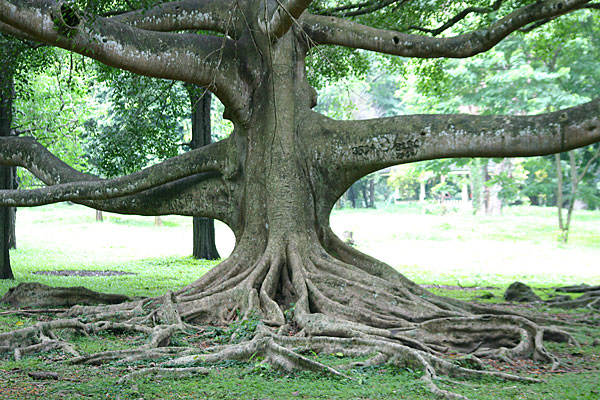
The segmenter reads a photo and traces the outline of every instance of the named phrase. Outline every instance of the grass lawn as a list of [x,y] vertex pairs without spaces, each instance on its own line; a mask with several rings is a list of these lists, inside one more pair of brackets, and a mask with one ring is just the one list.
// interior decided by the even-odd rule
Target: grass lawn
[[[467,300],[489,290],[496,295],[496,303],[507,285],[516,280],[532,285],[541,296],[547,296],[550,287],[582,283],[600,285],[600,212],[576,211],[569,245],[558,245],[555,210],[550,208],[516,207],[506,208],[502,217],[486,218],[459,212],[444,215],[428,214],[424,208],[416,206],[392,206],[377,210],[335,210],[330,221],[335,232],[352,231],[358,248],[387,262],[418,283],[457,286],[493,287],[494,289],[458,290],[435,288],[435,292]],[[105,215],[105,223],[96,223],[94,211],[83,207],[61,204],[31,209],[19,209],[17,219],[18,249],[11,252],[11,259],[16,278],[14,282],[0,282],[0,296],[19,282],[35,281],[55,286],[85,286],[94,290],[138,296],[158,295],[189,283],[210,269],[215,263],[191,259],[191,218],[169,216],[163,218],[164,227],[153,227],[153,217]],[[0,355],[0,399],[169,399],[434,399],[417,378],[421,372],[392,367],[358,368],[350,371],[351,380],[310,373],[283,374],[272,370],[260,360],[249,363],[230,362],[211,367],[209,375],[176,380],[146,378],[122,385],[114,384],[119,376],[141,367],[144,363],[112,364],[100,366],[74,366],[64,361],[69,357],[58,350],[14,362],[9,355]],[[581,310],[562,313],[566,321],[581,319],[596,321],[595,325],[573,324],[569,327],[582,345],[581,349],[551,343],[550,348],[562,360],[561,373],[548,373],[543,365],[525,362],[512,366],[497,366],[520,373],[544,377],[546,383],[530,385],[492,380],[470,380],[463,384],[441,380],[441,386],[474,399],[600,399],[600,347],[591,346],[593,338],[600,338],[599,317]],[[144,338],[128,333],[88,337],[75,335],[71,339],[80,351],[89,352],[140,346]],[[109,277],[71,277],[36,275],[36,271],[77,270],[121,270],[135,274]],[[32,324],[49,316],[0,315],[0,332]],[[217,224],[217,242],[221,256],[227,256],[233,248],[234,238],[226,226]],[[35,381],[26,374],[33,371],[57,371],[61,378],[57,381]],[[319,355],[321,361],[334,365],[352,361],[343,354]],[[192,334],[182,334],[176,339],[183,344],[196,343],[202,339]],[[214,329],[213,336],[227,338],[236,327]]]

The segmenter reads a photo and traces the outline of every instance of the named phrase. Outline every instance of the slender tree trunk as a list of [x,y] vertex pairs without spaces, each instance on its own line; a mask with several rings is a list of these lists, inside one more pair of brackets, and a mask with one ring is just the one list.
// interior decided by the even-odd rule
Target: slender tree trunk
[[561,163],[560,154],[555,154],[555,160],[557,172],[557,197],[556,202],[559,228],[560,232],[559,237],[559,241],[566,242],[565,235],[565,228],[562,211],[563,207],[563,182],[562,167]]
[[487,162],[483,162],[478,158],[474,160],[474,164],[472,167],[473,191],[473,195],[474,213],[477,215],[484,215],[485,211],[486,198],[485,181],[487,178]]
[[567,243],[570,229],[570,225],[577,197],[578,187],[580,181],[578,173],[575,155],[574,151],[568,152],[569,156],[571,172],[571,198],[568,209],[567,214],[567,218],[565,227],[565,231],[564,242]]
[[465,208],[469,206],[469,193],[468,184],[467,182],[463,182],[461,186],[462,186],[461,191],[461,205],[464,209]]
[[[14,229],[14,225],[15,211],[9,207],[0,207],[0,279],[12,279],[14,278],[10,263],[10,259],[9,250],[12,244],[16,244]],[[14,89],[12,72],[7,68],[0,68],[0,136],[9,136],[11,133],[13,93]],[[14,173],[14,167],[8,167],[0,166],[0,189],[13,189]]]
[[369,182],[369,207],[371,208],[375,208],[375,180],[373,177]]
[[354,183],[348,190],[348,198],[352,205],[352,208],[356,208],[357,207],[356,202],[356,191]]
[[[191,148],[194,149],[209,145],[212,141],[210,115],[211,111],[211,92],[195,86],[190,85],[187,87],[190,98],[192,111],[192,133]],[[197,259],[207,259],[214,260],[220,258],[216,245],[214,220],[209,218],[193,217],[193,257]]]
[[96,210],[96,222],[103,222],[103,214],[101,210]]
[[[16,232],[16,211],[17,211],[16,207],[9,207],[9,234],[8,243],[10,249],[17,249]],[[12,189],[18,189],[17,171],[17,167],[10,168],[11,172]]]
[[367,184],[363,184],[361,190],[362,196],[363,198],[364,208],[369,208],[369,202],[368,189]]
[[163,224],[162,220],[160,216],[155,216],[154,221],[154,226],[159,227],[163,226]]
[[[490,186],[486,186],[486,204],[485,211],[486,215],[491,216],[498,216],[502,215],[503,200],[500,197],[500,192],[502,189],[502,184],[498,182]],[[496,165],[495,171],[495,175],[499,175],[505,172],[509,172],[512,166],[510,159],[506,158],[498,165]],[[486,172],[486,181],[489,180],[489,173]]]
[[419,184],[419,202],[422,203],[425,201],[426,195],[426,184],[424,181],[420,181]]

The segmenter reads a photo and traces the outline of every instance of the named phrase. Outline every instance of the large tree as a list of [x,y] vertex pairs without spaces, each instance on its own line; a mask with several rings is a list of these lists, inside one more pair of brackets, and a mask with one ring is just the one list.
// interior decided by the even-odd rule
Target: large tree
[[[474,358],[527,358],[556,363],[556,359],[543,347],[543,339],[567,339],[569,335],[537,324],[521,316],[439,297],[411,282],[393,268],[355,250],[336,237],[329,227],[329,214],[337,199],[358,179],[386,166],[445,157],[494,157],[539,155],[560,152],[600,141],[600,98],[574,108],[532,116],[413,115],[358,121],[337,121],[314,112],[316,93],[307,80],[305,61],[308,53],[329,45],[415,58],[465,58],[484,52],[518,29],[526,30],[582,8],[599,8],[588,0],[498,1],[488,8],[483,1],[457,2],[435,1],[426,7],[420,2],[386,0],[357,3],[301,0],[188,0],[165,3],[132,12],[94,15],[67,2],[50,0],[0,0],[0,28],[2,32],[59,46],[138,74],[183,81],[208,88],[222,101],[235,128],[231,137],[120,178],[104,180],[71,169],[34,141],[24,138],[0,138],[0,162],[28,168],[49,186],[40,190],[0,192],[1,205],[32,206],[67,200],[114,212],[154,215],[171,213],[216,218],[228,224],[236,235],[236,246],[230,257],[189,286],[158,298],[105,307],[74,307],[68,314],[73,318],[40,324],[33,328],[0,335],[0,348],[22,354],[62,342],[44,339],[54,327],[94,330],[109,329],[133,329],[151,334],[151,341],[144,348],[75,358],[81,362],[99,362],[116,358],[175,357],[163,367],[174,368],[229,358],[246,360],[261,355],[273,364],[286,369],[297,367],[334,371],[293,351],[298,348],[357,355],[374,354],[365,364],[388,362],[421,366],[429,388],[440,395],[455,396],[434,386],[435,373],[463,376],[482,374],[518,378],[487,371],[475,371],[444,360],[444,354],[469,354]],[[172,334],[193,324],[224,322],[258,315],[264,323],[253,340],[200,354],[192,349],[166,347]],[[402,32],[413,17],[418,24],[441,19],[445,12],[457,12],[444,26],[421,35]],[[475,7],[460,9],[466,2]]]

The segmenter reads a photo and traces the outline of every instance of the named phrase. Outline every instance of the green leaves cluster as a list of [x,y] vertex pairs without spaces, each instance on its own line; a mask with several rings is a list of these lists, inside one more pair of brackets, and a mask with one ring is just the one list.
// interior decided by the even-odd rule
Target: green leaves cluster
[[181,151],[185,131],[189,129],[189,121],[185,120],[189,113],[189,100],[182,83],[153,79],[97,65],[97,79],[103,84],[94,91],[97,111],[95,116],[86,122],[86,131],[85,140],[89,159],[99,174],[110,177],[131,173],[152,164],[176,155]]

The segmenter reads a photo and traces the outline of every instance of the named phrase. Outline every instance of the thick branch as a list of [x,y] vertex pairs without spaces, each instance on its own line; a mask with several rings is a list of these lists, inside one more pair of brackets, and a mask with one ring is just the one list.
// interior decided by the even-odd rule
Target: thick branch
[[15,37],[15,38],[27,41],[36,41],[38,40],[29,35],[15,28],[10,25],[0,22],[0,33],[11,36]]
[[377,170],[393,165],[424,160],[457,157],[506,157],[543,155],[566,151],[600,141],[600,98],[579,106],[550,113],[531,116],[447,115],[415,115],[359,121],[336,121],[328,119],[322,121],[323,137],[310,145],[313,160],[322,167],[327,166],[329,178],[340,196],[346,188],[359,178]]
[[139,10],[117,15],[110,19],[134,26],[141,29],[166,32],[192,30],[205,30],[223,33],[235,37],[239,35],[242,29],[241,23],[243,22],[236,11],[236,2],[232,0],[186,0],[160,4],[148,10]]
[[235,43],[229,39],[203,35],[155,32],[140,29],[105,18],[87,15],[64,3],[51,0],[0,0],[0,21],[40,41],[80,53],[112,66],[148,76],[188,82],[207,87],[216,95],[232,110],[245,110],[244,97],[239,95],[245,91],[237,70],[238,66],[235,60]]
[[282,0],[278,1],[279,5],[272,16],[268,28],[270,36],[277,38],[282,37],[292,26],[295,20],[297,20],[313,1],[314,0]]
[[239,209],[235,194],[235,186],[218,174],[212,173],[205,173],[174,181],[146,191],[133,195],[110,200],[98,201],[84,201],[80,203],[96,209],[123,214],[144,215],[152,216],[159,215],[177,215],[212,218],[222,221],[236,231],[237,215]]
[[534,22],[562,15],[585,6],[591,0],[548,0],[535,3],[522,7],[496,22],[487,28],[452,37],[442,38],[436,38],[420,35],[405,34],[396,31],[377,29],[339,18],[313,15],[307,15],[302,20],[304,29],[315,43],[337,45],[374,51],[394,55],[409,57],[432,58],[442,57],[457,58],[469,57],[488,50],[498,43],[511,33]]
[[[180,179],[203,172],[212,172],[225,173],[228,162],[228,141],[226,140],[169,159],[161,163],[132,174],[114,179],[102,180],[95,180],[88,175],[79,173],[55,157],[38,143],[28,138],[4,137],[0,139],[0,164],[25,167],[46,183],[53,186],[32,190],[0,190],[0,205],[9,206],[35,206],[63,201],[103,200],[130,195]],[[61,183],[62,174],[57,176],[57,170],[68,175],[68,183]]]

